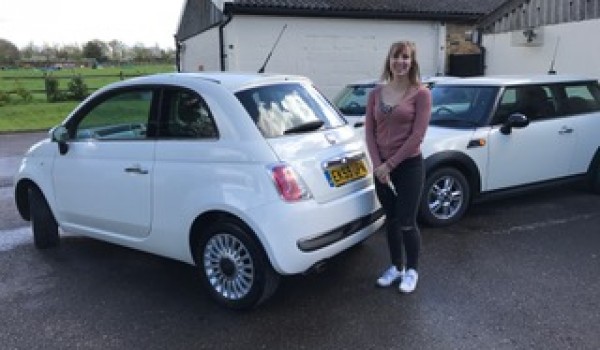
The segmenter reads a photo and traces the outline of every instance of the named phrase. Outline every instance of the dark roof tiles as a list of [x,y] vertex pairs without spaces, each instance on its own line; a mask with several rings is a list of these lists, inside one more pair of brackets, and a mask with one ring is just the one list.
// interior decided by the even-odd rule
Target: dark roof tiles
[[236,0],[226,3],[226,6],[237,9],[250,8],[289,10],[322,10],[334,12],[354,12],[367,11],[372,12],[417,13],[444,14],[450,13],[463,14],[477,14],[481,15],[489,13],[507,0]]

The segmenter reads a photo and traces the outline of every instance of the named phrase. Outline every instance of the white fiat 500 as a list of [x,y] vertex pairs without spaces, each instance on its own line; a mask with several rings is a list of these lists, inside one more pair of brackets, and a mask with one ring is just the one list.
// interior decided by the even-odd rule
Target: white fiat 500
[[232,308],[250,308],[267,299],[276,289],[280,275],[302,273],[369,237],[382,225],[383,217],[375,193],[363,142],[354,136],[354,131],[306,78],[296,76],[220,73],[175,73],[149,76],[112,84],[96,92],[77,107],[61,124],[50,131],[50,137],[33,146],[25,156],[15,179],[16,205],[23,218],[31,221],[35,244],[39,249],[58,245],[60,230],[83,235],[167,257],[195,265],[211,296],[219,303]]

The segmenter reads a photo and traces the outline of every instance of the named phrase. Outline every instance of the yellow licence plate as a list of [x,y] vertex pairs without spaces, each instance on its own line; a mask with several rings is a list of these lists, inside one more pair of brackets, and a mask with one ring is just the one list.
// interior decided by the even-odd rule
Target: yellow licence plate
[[365,162],[362,160],[358,160],[343,164],[339,165],[326,169],[325,174],[329,182],[330,186],[334,187],[338,187],[355,180],[366,176],[368,172]]

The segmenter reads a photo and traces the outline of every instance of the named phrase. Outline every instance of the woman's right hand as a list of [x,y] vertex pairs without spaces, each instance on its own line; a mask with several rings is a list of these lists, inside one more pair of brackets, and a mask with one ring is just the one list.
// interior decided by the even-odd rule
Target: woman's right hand
[[378,181],[384,184],[388,183],[390,178],[390,171],[389,166],[385,163],[383,163],[374,169],[374,174]]

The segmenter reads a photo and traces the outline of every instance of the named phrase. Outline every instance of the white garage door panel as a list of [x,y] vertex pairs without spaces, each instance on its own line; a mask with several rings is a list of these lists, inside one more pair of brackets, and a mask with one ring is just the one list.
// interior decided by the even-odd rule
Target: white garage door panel
[[[257,71],[265,61],[283,27],[287,25],[265,71],[305,75],[312,79],[328,97],[332,97],[348,82],[379,77],[381,73],[383,62],[390,44],[395,41],[406,39],[416,41],[422,75],[435,75],[439,59],[438,36],[441,29],[433,22],[424,22],[408,21],[403,22],[347,19],[268,18],[252,16],[236,16],[225,29],[225,42],[228,70]],[[441,32],[445,36],[445,29]]]

